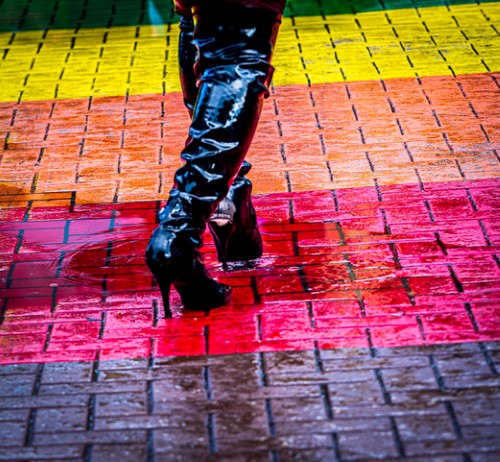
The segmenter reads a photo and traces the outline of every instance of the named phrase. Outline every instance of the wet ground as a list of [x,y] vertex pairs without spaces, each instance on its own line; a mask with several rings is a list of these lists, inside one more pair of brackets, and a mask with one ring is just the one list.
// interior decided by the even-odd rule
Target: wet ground
[[159,208],[168,193],[188,124],[177,78],[177,26],[169,2],[0,0],[0,213],[0,460],[159,461],[361,461],[382,460],[487,462],[500,460],[499,376],[500,287],[500,4],[493,2],[330,2],[289,0],[275,54],[276,74],[249,157],[257,211],[264,240],[264,256],[255,262],[222,268],[208,232],[203,255],[212,275],[234,287],[232,303],[209,313],[183,310],[178,296],[172,292],[173,319],[165,318],[158,288],[144,264],[144,251]]

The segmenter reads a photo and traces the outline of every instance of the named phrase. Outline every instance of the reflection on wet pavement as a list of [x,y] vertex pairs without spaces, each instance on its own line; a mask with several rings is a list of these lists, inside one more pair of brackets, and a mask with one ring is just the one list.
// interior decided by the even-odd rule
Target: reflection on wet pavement
[[210,312],[186,311],[172,292],[173,319],[164,318],[159,291],[144,263],[144,249],[155,222],[155,213],[166,198],[190,121],[182,102],[177,67],[178,30],[172,2],[151,0],[0,0],[0,435],[0,459],[12,461],[257,461],[322,461],[497,462],[500,458],[499,384],[500,212],[500,117],[499,2],[459,0],[334,1],[288,0],[274,55],[274,79],[248,159],[254,164],[250,173],[265,246],[262,259],[221,268],[208,232],[203,254],[213,276],[235,287],[231,304]]
[[[208,232],[205,259],[214,276],[235,288],[232,303],[209,313],[183,310],[176,292],[171,295],[174,319],[164,319],[159,292],[144,263],[144,251],[155,222],[156,203],[138,203],[85,206],[71,210],[52,207],[50,213],[27,211],[2,226],[5,250],[3,269],[5,288],[3,351],[3,362],[66,359],[85,360],[100,352],[103,359],[139,356],[191,355],[313,348],[419,345],[447,342],[499,340],[500,332],[492,306],[498,298],[499,267],[495,252],[497,209],[489,199],[498,188],[498,180],[484,180],[456,186],[449,201],[438,183],[422,191],[410,186],[402,203],[389,187],[383,187],[381,200],[368,188],[356,190],[358,202],[337,202],[331,192],[315,192],[315,200],[321,202],[322,208],[309,209],[310,194],[298,193],[255,197],[265,246],[264,257],[248,264],[233,264],[225,271],[218,262]],[[19,334],[25,334],[20,347]]]

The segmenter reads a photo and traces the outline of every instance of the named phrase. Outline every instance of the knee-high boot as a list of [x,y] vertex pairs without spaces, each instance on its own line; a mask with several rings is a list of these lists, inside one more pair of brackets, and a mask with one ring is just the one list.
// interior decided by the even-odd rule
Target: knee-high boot
[[[226,196],[219,204],[208,223],[209,229],[213,237],[217,252],[218,259],[225,264],[227,262],[252,260],[261,257],[263,250],[263,245],[254,207],[251,200],[252,182],[246,177],[252,166],[248,161],[244,160],[238,173]],[[194,24],[193,19],[187,16],[181,16],[179,24],[180,31],[178,44],[179,68],[179,73],[184,103],[191,118],[198,93],[194,68],[198,52],[194,40]],[[274,35],[272,41],[273,48],[276,36]]]
[[271,60],[272,48],[279,25],[279,15],[263,10],[244,7],[220,0],[196,4],[194,10],[195,22],[194,41],[199,53],[194,69],[199,88],[186,145],[181,155],[185,163],[175,174],[174,186],[166,206],[159,213],[160,224],[153,233],[146,252],[146,261],[161,287],[166,314],[169,315],[169,292],[172,284],[177,289],[186,308],[209,309],[229,302],[231,290],[228,286],[216,282],[210,277],[203,264],[201,254],[202,236],[207,223],[220,201],[228,195],[229,188],[240,168],[255,131],[272,73]]

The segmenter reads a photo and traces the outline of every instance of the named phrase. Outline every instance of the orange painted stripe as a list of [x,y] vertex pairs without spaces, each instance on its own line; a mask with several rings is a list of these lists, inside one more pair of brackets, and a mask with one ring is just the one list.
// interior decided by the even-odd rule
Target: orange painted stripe
[[[254,165],[252,172],[255,193],[320,190],[374,185],[425,182],[470,180],[500,177],[499,153],[500,74],[481,74],[452,77],[429,77],[420,79],[400,79],[301,86],[276,87],[266,103],[258,132],[248,158]],[[40,203],[60,205],[67,202],[86,203],[121,202],[164,199],[170,187],[172,174],[180,164],[179,158],[189,122],[179,93],[164,95],[142,95],[122,97],[12,103],[0,103],[0,138],[5,141],[0,145],[0,206],[23,206],[41,196]]]

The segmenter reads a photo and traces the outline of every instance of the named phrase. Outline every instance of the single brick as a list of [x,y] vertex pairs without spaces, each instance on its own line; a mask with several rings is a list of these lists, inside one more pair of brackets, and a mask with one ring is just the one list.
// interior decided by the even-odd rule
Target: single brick
[[399,434],[403,442],[410,441],[422,441],[438,439],[443,440],[456,440],[456,435],[452,423],[448,414],[443,410],[442,415],[435,415],[430,418],[426,415],[401,415],[394,418],[396,422]]
[[338,435],[338,440],[341,456],[347,460],[368,460],[371,458],[385,459],[398,456],[398,454],[392,433],[388,432],[373,431],[368,433],[364,432],[348,433],[342,433]]
[[96,396],[95,414],[96,418],[118,416],[147,415],[147,396],[146,391],[142,392],[122,393],[111,393],[107,394],[101,393]]
[[117,445],[95,444],[92,449],[92,462],[107,462],[116,460],[122,462],[135,462],[147,460],[147,444],[123,444]]
[[144,443],[147,439],[147,431],[141,430],[97,431],[66,431],[50,432],[46,433],[37,431],[34,438],[34,446],[45,446],[58,445],[93,444],[97,443],[118,445],[123,444]]
[[155,452],[161,454],[166,454],[177,453],[185,451],[187,452],[186,456],[189,457],[189,453],[195,455],[198,450],[204,458],[209,447],[208,432],[201,427],[195,426],[196,427],[174,428],[160,428],[153,431]]
[[35,376],[30,374],[28,375],[21,374],[23,375],[6,375],[2,376],[1,380],[0,393],[0,397],[13,397],[30,396],[32,395],[35,378]]
[[38,409],[36,416],[36,432],[53,432],[76,431],[84,431],[87,426],[88,407],[65,407],[63,408]]
[[430,389],[437,387],[436,379],[430,367],[423,368],[421,367],[415,367],[413,368],[389,369],[383,369],[382,372],[383,378],[387,388],[390,391],[396,391],[418,389]]
[[28,419],[21,421],[0,422],[0,432],[1,436],[0,447],[0,454],[2,451],[1,447],[6,448],[19,447],[23,446],[25,441],[28,424]]
[[457,401],[453,403],[455,413],[460,424],[463,425],[474,425],[480,422],[484,425],[494,425],[498,424],[500,412],[500,398],[497,394],[495,398],[486,400],[482,399]]
[[42,383],[45,384],[67,383],[76,382],[90,382],[93,368],[93,364],[88,362],[84,363],[74,362],[69,362],[65,363],[50,363],[45,365],[43,370]]

